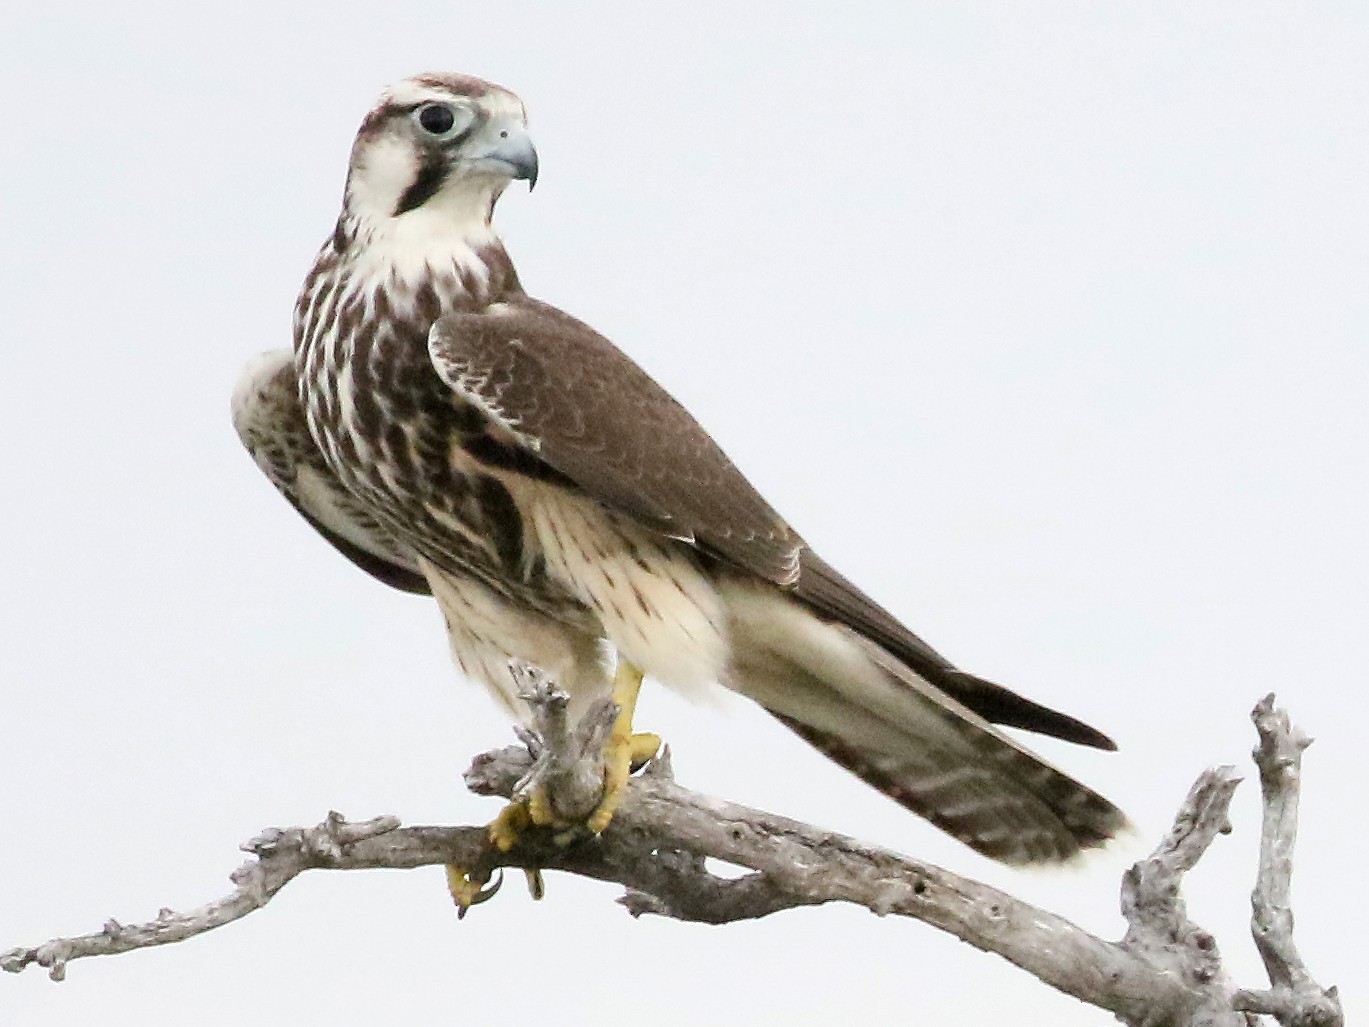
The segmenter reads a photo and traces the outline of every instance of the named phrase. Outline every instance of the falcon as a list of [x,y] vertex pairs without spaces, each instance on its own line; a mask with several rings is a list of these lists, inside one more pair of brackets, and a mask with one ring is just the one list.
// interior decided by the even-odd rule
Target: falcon
[[[495,205],[512,180],[537,181],[538,163],[522,102],[508,90],[476,78],[446,73],[414,76],[388,89],[365,117],[352,147],[340,218],[315,259],[294,309],[294,350],[267,353],[248,366],[233,396],[234,427],[262,470],[304,518],[343,555],[387,585],[436,598],[456,664],[519,718],[525,715],[509,667],[516,658],[552,674],[578,708],[611,694],[620,710],[606,754],[604,798],[584,825],[597,834],[609,824],[632,766],[655,750],[656,736],[632,734],[633,711],[643,675],[684,691],[717,682],[752,699],[813,746],[897,802],[986,856],[1011,864],[1057,863],[1105,842],[1127,824],[1117,807],[1024,748],[994,725],[1023,729],[1102,749],[1116,748],[1106,736],[1077,720],[956,668],[822,559],[764,500],[693,417],[625,354],[578,319],[527,294],[491,222]],[[554,819],[544,803],[512,804],[491,826],[492,842],[507,849],[526,825]]]

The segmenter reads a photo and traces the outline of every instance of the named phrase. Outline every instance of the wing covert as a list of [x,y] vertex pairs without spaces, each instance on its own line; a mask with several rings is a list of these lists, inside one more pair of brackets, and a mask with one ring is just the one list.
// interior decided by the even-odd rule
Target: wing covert
[[436,322],[429,336],[429,352],[437,372],[455,392],[482,409],[489,421],[551,468],[601,502],[777,584],[791,585],[797,577],[803,542],[757,492],[696,420],[646,373],[606,339],[575,318],[539,301],[521,298],[515,303],[494,304],[482,312],[451,312]]

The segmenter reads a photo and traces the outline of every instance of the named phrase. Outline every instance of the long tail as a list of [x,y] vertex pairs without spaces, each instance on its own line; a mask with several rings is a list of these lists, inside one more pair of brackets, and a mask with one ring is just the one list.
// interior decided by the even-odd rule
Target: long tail
[[828,622],[774,588],[740,581],[722,586],[729,616],[732,657],[727,686],[755,700],[811,744],[885,794],[984,855],[1009,864],[1058,863],[1101,844],[1127,827],[1126,817],[1106,799],[1045,762],[872,641],[846,625]]

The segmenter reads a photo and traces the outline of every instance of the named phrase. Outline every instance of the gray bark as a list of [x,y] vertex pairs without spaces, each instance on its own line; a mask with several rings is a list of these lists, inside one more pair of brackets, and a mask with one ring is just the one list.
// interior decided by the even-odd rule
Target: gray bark
[[[1336,990],[1318,987],[1293,947],[1289,890],[1301,757],[1308,743],[1269,696],[1254,711],[1261,742],[1255,753],[1266,798],[1261,863],[1254,898],[1253,929],[1271,980],[1268,990],[1237,990],[1225,974],[1214,936],[1188,920],[1179,885],[1217,835],[1229,832],[1228,808],[1239,779],[1231,766],[1203,772],[1158,848],[1124,875],[1121,903],[1129,928],[1120,942],[1106,941],[1057,916],[988,886],[846,836],[688,790],[673,781],[668,750],[635,777],[611,826],[599,837],[570,837],[572,832],[530,828],[507,854],[493,849],[483,827],[404,827],[388,815],[354,824],[335,812],[313,827],[271,828],[241,846],[253,857],[230,875],[234,888],[227,896],[181,914],[165,909],[145,924],[106,923],[99,932],[0,953],[0,967],[14,973],[36,963],[61,981],[71,960],[176,942],[229,923],[263,906],[293,878],[310,869],[404,868],[454,863],[484,881],[508,868],[563,871],[626,886],[620,901],[630,914],[721,924],[834,901],[862,906],[879,916],[904,916],[922,921],[1015,964],[1054,988],[1113,1013],[1123,1023],[1148,1027],[1246,1027],[1267,1013],[1287,1027],[1337,1027],[1343,1022]],[[568,723],[564,695],[533,670],[520,669],[536,730],[520,734],[525,744],[477,756],[465,778],[476,793],[514,798],[544,788],[555,810],[570,817],[592,808],[598,797],[602,745],[615,712],[611,704],[596,706],[576,726]],[[709,856],[750,870],[736,879],[716,876],[704,864]]]

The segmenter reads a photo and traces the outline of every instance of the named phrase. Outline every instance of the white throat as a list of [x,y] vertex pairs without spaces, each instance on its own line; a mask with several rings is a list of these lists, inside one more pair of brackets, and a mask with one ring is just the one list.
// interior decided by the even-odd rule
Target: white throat
[[435,271],[455,268],[459,271],[483,273],[480,251],[499,242],[489,219],[493,203],[506,184],[501,178],[483,177],[447,183],[422,205],[397,216],[393,214],[394,191],[378,189],[364,178],[349,184],[344,218],[354,230],[353,259],[363,275],[395,276],[411,283]]

